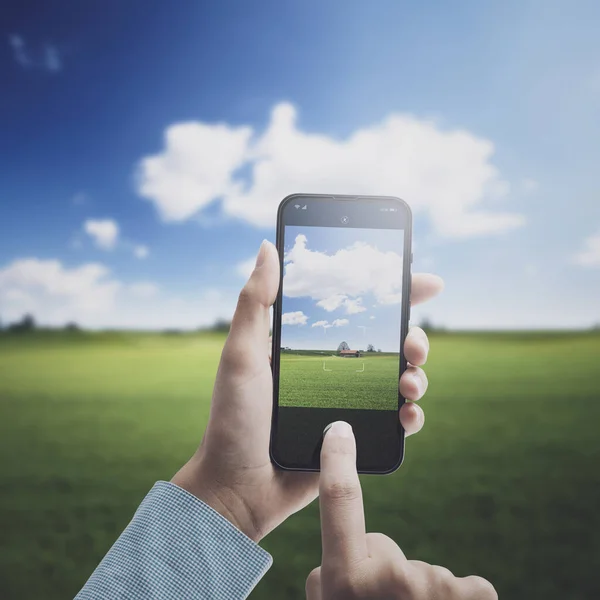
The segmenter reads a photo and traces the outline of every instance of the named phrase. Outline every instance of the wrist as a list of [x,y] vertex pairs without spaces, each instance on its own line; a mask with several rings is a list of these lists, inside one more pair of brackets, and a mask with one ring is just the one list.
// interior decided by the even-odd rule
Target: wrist
[[198,466],[193,464],[191,460],[172,478],[171,482],[187,491],[212,508],[248,537],[257,543],[262,539],[263,535],[252,517],[252,513],[240,497],[230,489],[223,486],[208,483],[208,478],[203,477]]

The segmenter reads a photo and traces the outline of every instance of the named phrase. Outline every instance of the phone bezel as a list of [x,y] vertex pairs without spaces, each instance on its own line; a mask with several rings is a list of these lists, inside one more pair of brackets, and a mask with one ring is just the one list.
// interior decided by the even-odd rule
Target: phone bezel
[[[319,472],[319,468],[290,466],[283,464],[276,456],[274,440],[278,426],[280,357],[284,250],[283,246],[284,232],[283,212],[286,206],[293,201],[303,198],[316,198],[335,201],[362,202],[390,200],[399,204],[407,217],[404,232],[403,278],[402,289],[407,291],[403,296],[401,311],[400,359],[399,378],[406,369],[407,363],[404,353],[404,344],[408,329],[410,317],[410,299],[412,276],[411,272],[412,256],[412,212],[409,205],[402,199],[392,196],[313,194],[294,193],[284,198],[279,205],[277,213],[276,244],[279,256],[280,272],[280,282],[276,300],[273,309],[271,362],[273,378],[273,391],[272,418],[269,451],[271,461],[277,467],[285,471]],[[405,453],[405,432],[398,417],[397,425],[400,442],[398,460],[391,466],[371,469],[357,468],[360,474],[390,474],[397,470],[403,462]],[[398,391],[398,411],[406,401]]]

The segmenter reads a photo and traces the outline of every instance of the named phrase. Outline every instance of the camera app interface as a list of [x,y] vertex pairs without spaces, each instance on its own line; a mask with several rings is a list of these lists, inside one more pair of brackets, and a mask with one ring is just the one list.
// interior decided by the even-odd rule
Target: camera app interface
[[279,406],[395,410],[398,404],[398,382],[400,362],[401,319],[404,239],[402,229],[372,229],[286,225],[284,232],[284,267],[279,386]]

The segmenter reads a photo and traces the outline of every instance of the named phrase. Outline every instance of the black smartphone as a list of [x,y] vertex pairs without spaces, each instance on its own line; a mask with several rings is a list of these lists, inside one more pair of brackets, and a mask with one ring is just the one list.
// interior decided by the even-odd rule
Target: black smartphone
[[277,221],[277,240],[282,278],[273,313],[273,337],[272,360],[274,395],[270,453],[274,464],[286,470],[319,471],[323,429],[332,421],[343,420],[352,425],[357,443],[357,467],[360,473],[391,473],[401,465],[404,453],[404,431],[399,422],[398,411],[404,400],[399,392],[399,378],[406,366],[403,350],[410,314],[412,216],[409,206],[399,198],[385,197],[294,194],[284,199],[279,206]]

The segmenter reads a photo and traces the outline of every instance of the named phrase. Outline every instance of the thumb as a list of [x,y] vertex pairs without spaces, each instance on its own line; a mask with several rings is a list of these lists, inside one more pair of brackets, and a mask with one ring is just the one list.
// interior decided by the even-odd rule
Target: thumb
[[275,247],[271,242],[264,240],[260,247],[253,272],[240,293],[235,313],[233,317],[229,335],[224,350],[225,354],[241,366],[244,361],[254,361],[257,356],[262,357],[269,338],[270,322],[269,309],[275,300],[278,292],[280,276],[280,267],[278,254]]

